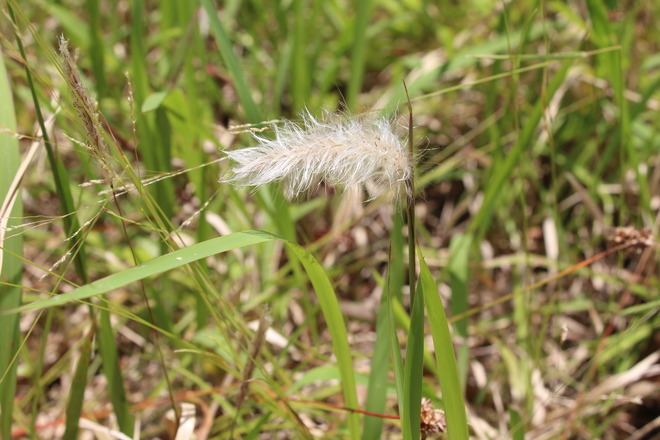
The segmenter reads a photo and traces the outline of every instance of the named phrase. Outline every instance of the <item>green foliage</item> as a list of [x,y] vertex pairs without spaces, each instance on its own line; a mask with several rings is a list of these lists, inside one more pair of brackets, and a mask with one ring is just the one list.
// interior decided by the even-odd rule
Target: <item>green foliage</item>
[[[0,58],[0,127],[4,127],[8,132],[0,133],[0,153],[3,159],[0,165],[0,205],[2,212],[0,219],[0,243],[2,243],[2,251],[0,263],[0,281],[4,284],[0,298],[0,312],[16,307],[21,303],[22,257],[23,235],[8,232],[10,228],[19,227],[23,209],[20,188],[14,183],[19,177],[20,157],[16,137],[11,133],[16,132],[16,122],[13,99],[4,61]],[[19,333],[19,321],[16,315],[0,315],[0,331],[3,347],[0,351],[0,413],[0,433],[3,438],[9,438],[11,434],[12,417],[17,378],[17,368],[16,357],[20,340]]]
[[427,311],[434,343],[436,359],[438,366],[438,377],[442,391],[447,421],[447,432],[450,440],[468,440],[468,427],[462,389],[448,322],[433,279],[427,265],[420,253],[420,282],[421,292],[427,302]]
[[[0,203],[33,138],[42,141],[47,160],[30,162],[21,184],[23,211],[18,197],[4,232],[0,301],[0,342],[13,350],[0,350],[0,437],[41,436],[41,420],[60,421],[66,437],[76,437],[79,418],[111,405],[115,418],[96,418],[97,423],[132,435],[135,420],[141,420],[142,437],[166,436],[162,414],[187,399],[217,410],[210,415],[209,438],[280,436],[344,438],[419,438],[420,398],[445,411],[449,439],[552,436],[605,438],[648,422],[634,403],[631,383],[649,381],[643,371],[658,326],[658,276],[653,271],[651,249],[614,254],[571,273],[567,270],[606,249],[606,233],[617,225],[651,229],[650,239],[657,241],[660,60],[657,53],[658,30],[649,21],[660,12],[653,2],[636,2],[627,9],[613,1],[589,0],[583,9],[567,2],[460,3],[409,1],[187,1],[183,2],[46,0],[24,3],[3,2],[0,87]],[[416,296],[406,266],[411,255],[398,202],[323,187],[308,200],[285,201],[275,185],[252,193],[226,183],[231,169],[223,151],[253,145],[252,135],[274,137],[272,120],[346,109],[363,117],[371,111],[388,114],[404,127],[405,80],[413,103],[418,187],[415,231],[421,266]],[[95,109],[80,109],[80,93],[97,102],[100,118],[93,124],[105,146],[101,153],[92,148],[87,121]],[[81,77],[79,84],[67,77],[57,37],[67,38]],[[253,327],[264,316],[271,320],[263,341]],[[354,410],[401,417],[398,422]],[[545,418],[545,414],[563,414],[564,424]]]

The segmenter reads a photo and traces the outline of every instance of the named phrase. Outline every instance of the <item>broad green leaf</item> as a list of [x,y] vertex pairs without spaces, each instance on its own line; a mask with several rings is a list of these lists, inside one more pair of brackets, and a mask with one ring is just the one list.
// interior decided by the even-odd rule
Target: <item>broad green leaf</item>
[[[341,384],[343,391],[346,405],[351,408],[359,409],[355,383],[355,379],[350,349],[344,321],[334,290],[324,270],[315,258],[302,247],[287,240],[286,244],[299,259],[306,271],[315,291],[332,338],[333,347],[342,379]],[[355,439],[359,438],[359,414],[350,412],[348,419],[351,437]]]

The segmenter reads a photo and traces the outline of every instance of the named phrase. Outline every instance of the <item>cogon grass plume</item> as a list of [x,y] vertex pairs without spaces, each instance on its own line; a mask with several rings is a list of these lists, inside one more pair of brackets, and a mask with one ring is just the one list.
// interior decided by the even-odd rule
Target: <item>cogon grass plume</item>
[[403,142],[395,132],[391,119],[366,116],[351,118],[326,112],[321,118],[316,118],[307,111],[301,114],[302,123],[285,120],[282,126],[275,126],[275,139],[268,139],[254,134],[258,146],[227,152],[228,157],[238,164],[233,169],[233,175],[228,181],[238,186],[253,186],[258,187],[275,182],[280,182],[285,196],[290,200],[307,196],[322,183],[345,189],[370,183],[368,190],[372,200],[391,188],[398,197],[412,173],[412,162]]

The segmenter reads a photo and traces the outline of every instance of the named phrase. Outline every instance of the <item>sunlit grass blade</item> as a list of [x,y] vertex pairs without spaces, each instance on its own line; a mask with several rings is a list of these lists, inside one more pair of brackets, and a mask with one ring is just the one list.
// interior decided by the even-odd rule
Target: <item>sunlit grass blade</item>
[[207,257],[234,249],[277,239],[275,235],[257,231],[247,231],[220,237],[200,243],[163,255],[152,260],[87,284],[69,292],[58,295],[45,300],[38,301],[25,305],[13,310],[13,312],[19,312],[59,306],[72,302],[87,299],[117,289],[126,285],[185,265]]
[[[6,214],[9,218],[6,222],[0,218],[0,251],[2,255],[0,266],[0,280],[12,285],[1,287],[0,302],[0,312],[16,307],[21,303],[23,264],[20,257],[23,253],[23,237],[15,231],[8,233],[8,229],[20,225],[23,211],[19,188],[18,195],[14,199],[12,208]],[[12,94],[4,62],[4,56],[0,56],[0,128],[5,128],[7,132],[0,132],[0,154],[2,158],[0,162],[0,206],[14,197],[10,193],[13,181],[21,161],[17,138],[12,134],[16,132],[16,122]],[[10,438],[11,434],[13,410],[16,388],[17,363],[13,362],[19,343],[19,315],[0,315],[0,343],[3,347],[0,352],[0,438]],[[4,252],[4,248],[12,253]]]
[[[448,269],[450,278],[451,296],[451,309],[453,314],[457,315],[467,312],[468,308],[468,289],[469,267],[468,261],[471,245],[471,236],[459,234],[453,238],[450,247],[450,258]],[[466,383],[469,364],[469,348],[467,344],[468,332],[468,321],[465,319],[454,322],[457,338],[464,341],[458,345],[457,361],[461,383],[461,390],[465,390]]]
[[511,435],[511,440],[524,440],[525,436],[524,429],[524,423],[518,412],[512,408],[508,410],[510,419],[509,423]]
[[[389,323],[388,327],[390,334],[390,351],[392,359],[394,377],[394,381],[396,388],[398,400],[398,411],[401,418],[406,411],[405,403],[404,372],[404,364],[401,352],[397,331],[395,312],[396,305],[399,305],[399,300],[393,297],[392,289],[388,287],[387,292],[387,311]],[[401,424],[404,437],[408,435],[406,430],[403,430],[403,424]],[[389,274],[390,278],[393,274]]]
[[[352,358],[343,317],[333,287],[323,269],[316,259],[302,247],[292,242],[286,242],[287,245],[298,258],[305,269],[314,288],[332,339],[333,350],[336,357],[342,380],[341,384],[346,405],[351,408],[358,408],[358,403]],[[359,423],[360,419],[358,413],[349,413],[348,421],[351,438],[355,439],[359,438],[360,427]]]
[[[388,300],[389,294],[387,285],[384,285],[381,300],[381,304],[377,315],[376,330],[376,340],[373,353],[371,360],[371,368],[369,379],[368,391],[365,406],[366,411],[379,414],[385,413],[388,382],[388,375],[390,364],[390,343],[391,333],[389,325],[388,304]],[[381,438],[383,423],[383,419],[378,417],[366,417],[362,437],[363,440],[376,440]]]
[[[390,259],[387,274],[387,278],[384,282],[381,306],[377,316],[376,333],[376,342],[372,359],[368,393],[366,405],[366,410],[376,413],[383,413],[386,401],[387,378],[390,366],[389,360],[392,359],[395,379],[395,384],[399,398],[399,413],[403,413],[403,382],[403,362],[396,331],[396,320],[394,316],[393,301],[401,302],[405,270],[404,259],[403,214],[398,211],[393,214],[393,225],[390,235],[391,242]],[[365,421],[363,439],[377,439],[381,437],[383,423],[382,419],[369,417]],[[385,354],[381,353],[385,349]]]
[[420,251],[419,255],[420,275],[420,289],[423,296],[426,300],[427,313],[433,339],[438,369],[438,377],[442,392],[447,425],[448,440],[465,440],[469,439],[466,411],[449,326],[436,285],[423,257]]
[[418,294],[415,298],[412,308],[410,324],[408,331],[408,340],[404,368],[404,411],[401,415],[402,428],[404,433],[404,438],[416,440],[420,437],[420,418],[422,391],[423,363],[424,351],[424,294]]

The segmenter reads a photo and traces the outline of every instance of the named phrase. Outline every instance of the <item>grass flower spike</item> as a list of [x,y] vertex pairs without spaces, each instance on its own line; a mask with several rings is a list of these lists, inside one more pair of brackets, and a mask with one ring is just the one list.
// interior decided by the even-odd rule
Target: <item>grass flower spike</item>
[[327,113],[321,118],[315,118],[308,112],[304,112],[301,124],[286,120],[281,127],[275,127],[275,139],[268,139],[255,135],[258,146],[227,152],[228,156],[237,163],[230,181],[240,186],[260,186],[273,182],[281,183],[285,195],[289,200],[308,194],[323,182],[336,187],[347,188],[373,182],[369,189],[371,197],[375,198],[390,187],[398,194],[412,171],[412,164],[404,143],[394,132],[391,120],[383,118],[345,118]]

